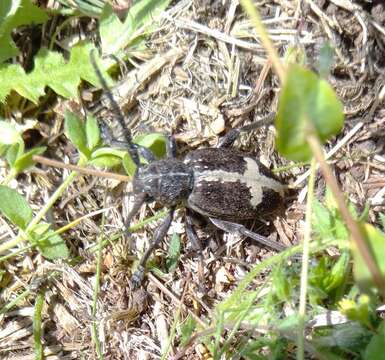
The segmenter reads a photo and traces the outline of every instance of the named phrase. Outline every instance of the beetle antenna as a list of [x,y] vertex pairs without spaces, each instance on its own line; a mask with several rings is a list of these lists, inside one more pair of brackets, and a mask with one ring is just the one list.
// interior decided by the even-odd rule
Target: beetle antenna
[[103,89],[105,92],[110,103],[114,113],[123,131],[125,139],[127,143],[128,147],[128,151],[132,159],[136,165],[139,165],[139,158],[137,150],[137,146],[132,142],[132,138],[130,130],[126,126],[123,114],[119,106],[115,100],[108,86],[106,81],[103,76],[96,62],[94,52],[94,48],[90,53],[90,60],[96,74],[101,84]]

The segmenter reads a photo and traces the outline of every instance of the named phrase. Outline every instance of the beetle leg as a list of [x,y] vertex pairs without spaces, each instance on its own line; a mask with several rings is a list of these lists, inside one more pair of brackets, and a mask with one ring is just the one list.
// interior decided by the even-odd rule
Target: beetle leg
[[124,224],[126,233],[129,234],[129,229],[131,222],[133,218],[138,212],[145,201],[146,195],[145,193],[135,194],[135,200],[133,206],[126,219]]
[[215,219],[210,217],[210,221],[221,230],[232,233],[237,233],[248,237],[255,240],[260,244],[268,247],[279,252],[285,250],[286,246],[274,241],[270,240],[267,238],[251,231],[245,228],[243,225],[226,221]]
[[202,251],[202,248],[201,243],[194,228],[193,217],[194,216],[190,210],[186,208],[186,234],[189,241],[191,242],[193,250],[200,252]]
[[218,144],[217,147],[220,148],[226,148],[231,146],[241,133],[245,132],[249,132],[260,127],[271,124],[272,123],[274,119],[276,114],[274,113],[273,113],[257,121],[239,128],[233,129],[228,132],[225,136],[220,139]]
[[171,209],[161,225],[155,230],[154,237],[149,247],[145,252],[140,261],[137,269],[132,276],[131,281],[133,288],[138,288],[143,280],[144,276],[144,272],[146,263],[149,257],[154,250],[154,249],[158,247],[164,238],[171,224],[173,218],[175,207],[171,208]]
[[200,240],[195,231],[193,221],[194,213],[186,207],[186,233],[189,241],[191,242],[193,250],[195,250],[198,254],[199,258],[198,269],[198,277],[200,284],[203,289],[205,283],[204,274],[204,263],[202,249],[202,245]]
[[166,150],[167,158],[176,158],[176,151],[177,149],[175,140],[173,136],[168,136],[167,139],[166,146]]

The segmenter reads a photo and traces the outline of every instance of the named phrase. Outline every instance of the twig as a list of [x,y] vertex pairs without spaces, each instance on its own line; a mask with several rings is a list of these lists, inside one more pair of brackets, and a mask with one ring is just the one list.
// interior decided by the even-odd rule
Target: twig
[[46,158],[35,154],[32,158],[33,161],[50,166],[58,168],[61,168],[77,172],[83,174],[87,175],[91,175],[99,177],[109,178],[120,181],[127,182],[131,181],[131,178],[127,176],[114,173],[101,171],[99,170],[82,167],[75,165],[62,163],[62,162]]
[[[211,29],[208,27],[199,23],[186,19],[180,18],[182,19],[168,19],[172,22],[178,27],[201,33],[216,39],[235,46],[255,52],[261,52],[262,48],[261,46],[254,43],[249,42],[239,39],[233,37],[216,29]],[[259,58],[259,62],[265,62],[265,58]]]

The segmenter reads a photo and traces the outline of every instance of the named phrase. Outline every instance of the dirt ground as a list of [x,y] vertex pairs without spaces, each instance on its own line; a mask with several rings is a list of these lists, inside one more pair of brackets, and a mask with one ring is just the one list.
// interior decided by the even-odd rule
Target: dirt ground
[[[4,266],[12,276],[0,301],[5,304],[21,286],[31,286],[32,273],[43,275],[55,269],[62,275],[51,277],[45,297],[44,338],[48,359],[95,359],[96,355],[91,339],[91,326],[95,317],[106,359],[159,359],[167,341],[177,310],[187,314],[187,309],[202,319],[209,317],[214,305],[227,296],[252,265],[270,256],[272,252],[238,236],[225,234],[205,224],[197,229],[203,245],[202,256],[192,249],[186,238],[184,223],[184,209],[179,209],[163,247],[155,252],[155,260],[162,269],[173,232],[181,237],[182,244],[181,257],[175,270],[167,274],[151,273],[146,279],[144,289],[133,293],[129,286],[130,268],[137,252],[146,247],[159,222],[151,222],[127,239],[121,237],[105,248],[102,254],[101,292],[97,300],[97,313],[93,316],[91,312],[95,274],[95,256],[92,247],[101,231],[100,216],[91,217],[63,235],[73,255],[73,264],[51,263],[33,251],[8,260]],[[174,135],[178,145],[178,155],[182,157],[192,149],[214,146],[228,130],[259,120],[276,111],[279,83],[253,28],[236,0],[184,0],[173,2],[162,19],[161,24],[146,41],[146,49],[131,55],[135,66],[123,69],[119,85],[111,90],[127,116],[127,122],[136,134],[155,131]],[[276,48],[283,57],[294,44],[302,50],[308,67],[315,70],[320,49],[328,42],[336,51],[329,80],[344,105],[345,122],[344,131],[326,146],[334,172],[347,197],[361,210],[370,203],[369,221],[376,225],[385,206],[385,24],[385,5],[384,1],[310,0],[299,2],[283,0],[261,0],[255,2]],[[106,237],[121,231],[132,202],[129,184],[83,175],[77,179],[49,214],[58,227],[85,214],[108,207],[103,233]],[[281,216],[259,220],[246,225],[256,232],[288,246],[298,243],[301,238],[305,204],[307,166],[290,166],[276,175],[290,188]],[[34,359],[32,332],[33,297],[29,297],[0,319],[0,359]],[[54,99],[53,116],[42,118],[38,134],[48,142],[48,149],[44,156],[76,163],[76,151],[63,134],[63,109],[69,106],[81,110],[78,103]],[[18,178],[18,182],[35,211],[63,180],[65,171],[37,165],[32,171]],[[291,164],[274,151],[274,128],[270,124],[244,136],[234,145],[237,149],[255,154],[268,168],[280,168]],[[114,122],[109,103],[94,90],[85,87],[82,96],[88,108],[109,121],[117,136],[121,130]],[[190,346],[183,355],[182,359],[204,359],[204,346],[198,343]],[[142,208],[135,222],[139,222],[163,210],[159,204],[148,204]],[[324,197],[325,183],[319,173],[316,184],[316,193],[319,200]],[[6,238],[11,231],[1,218],[1,236]],[[122,0],[115,8],[123,12],[125,4]],[[180,349],[173,348],[172,353],[178,356]]]

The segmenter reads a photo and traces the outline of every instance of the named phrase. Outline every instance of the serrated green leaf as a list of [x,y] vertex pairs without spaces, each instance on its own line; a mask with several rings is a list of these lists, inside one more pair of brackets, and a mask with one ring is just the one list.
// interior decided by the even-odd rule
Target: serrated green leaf
[[[13,90],[36,104],[38,103],[39,97],[45,94],[44,88],[49,87],[65,98],[77,97],[77,88],[81,79],[88,81],[95,86],[99,85],[99,81],[90,62],[89,55],[92,49],[96,49],[92,43],[80,42],[71,48],[70,57],[69,62],[65,61],[62,55],[58,52],[41,49],[35,57],[35,62],[33,70],[28,75],[20,65],[10,64],[6,64],[0,65],[0,102],[4,102],[8,94]],[[111,61],[102,62],[97,55],[96,59],[103,76],[109,84],[112,82],[106,71],[106,67]]]
[[32,231],[28,233],[31,236],[32,244],[36,246],[44,257],[51,260],[58,259],[64,259],[69,257],[69,251],[63,239],[51,229],[49,229],[49,224],[43,222],[34,227]]
[[[373,260],[377,263],[381,275],[385,280],[385,234],[370,224],[364,223],[360,224],[360,228],[366,242],[373,256]],[[375,285],[372,275],[367,266],[354,242],[352,242],[353,266],[353,273],[357,284],[363,292],[371,294]]]
[[[100,19],[99,31],[101,42],[102,52],[105,54],[114,54],[124,46],[124,44],[130,36],[132,32],[131,29],[133,25],[129,22],[123,24],[114,12],[110,4],[106,3],[103,9]],[[126,38],[123,38],[125,33]]]
[[65,133],[66,135],[78,150],[88,158],[90,156],[90,152],[87,146],[87,139],[86,134],[85,127],[82,121],[74,114],[66,110],[65,117]]
[[58,94],[64,97],[68,98],[77,96],[77,88],[80,81],[80,75],[78,71],[73,71],[72,67],[68,66],[62,55],[58,52],[52,51],[42,48],[35,57],[35,65],[33,73],[35,79],[43,80],[48,86]]
[[100,132],[97,121],[93,116],[88,116],[86,122],[86,127],[87,145],[89,150],[91,151],[99,144],[100,140]]
[[92,159],[88,162],[92,165],[99,168],[105,168],[107,169],[119,166],[122,162],[122,158],[112,155],[103,155]]
[[325,80],[318,78],[315,74],[308,70],[297,65],[291,65],[288,70],[286,80],[281,92],[276,122],[277,136],[276,140],[278,151],[287,158],[296,161],[308,161],[312,158],[312,153],[308,145],[307,140],[308,135],[314,130],[321,141],[325,142],[333,136],[339,133],[343,125],[343,108],[341,103],[337,98],[332,88]]
[[122,163],[125,170],[128,175],[132,177],[135,173],[137,167],[136,165],[128,153],[126,153],[122,160]]
[[149,133],[151,134],[146,134],[137,136],[133,141],[135,143],[139,145],[150,149],[157,158],[161,158],[165,156],[166,152],[166,143],[167,139],[165,135],[158,133]]
[[35,163],[32,159],[33,154],[34,155],[38,155],[44,153],[46,149],[46,147],[39,147],[32,149],[16,159],[14,166],[14,169],[19,173],[27,169],[35,164]]
[[33,214],[31,208],[28,203],[23,196],[20,195],[17,191],[10,188],[6,186],[0,185],[0,210],[5,217],[14,224],[24,230],[32,219]]
[[180,253],[181,248],[180,237],[177,233],[173,233],[168,250],[168,256],[166,262],[166,267],[168,271],[168,272],[172,272],[177,266],[179,261]]
[[47,14],[29,0],[1,0],[0,5],[0,63],[18,54],[19,52],[11,36],[11,32],[19,26],[33,24],[42,24],[48,20]]
[[107,2],[104,8],[101,16],[99,30],[102,46],[102,52],[105,54],[115,54],[124,49],[134,40],[135,32],[140,28],[145,28],[154,24],[155,19],[168,5],[172,1],[168,0],[139,0],[129,9],[125,21],[122,23],[113,11],[112,7]]

